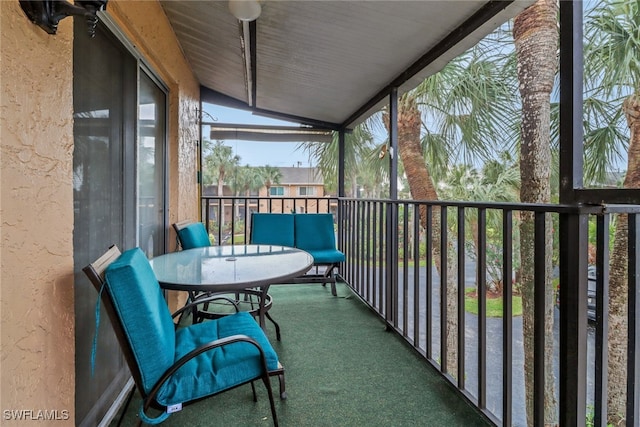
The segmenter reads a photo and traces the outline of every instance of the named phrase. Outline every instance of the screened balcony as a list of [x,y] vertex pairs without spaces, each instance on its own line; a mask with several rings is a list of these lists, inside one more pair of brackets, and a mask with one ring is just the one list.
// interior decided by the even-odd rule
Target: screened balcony
[[[531,2],[455,2],[436,2],[433,11],[414,2],[406,2],[401,16],[385,20],[384,12],[363,6],[363,10],[330,2],[331,7],[304,9],[305,2],[274,2],[259,20],[239,23],[228,16],[219,2],[205,11],[198,2],[165,2],[161,4],[200,83],[201,100],[298,122],[303,133],[334,132],[339,139],[338,198],[300,200],[306,212],[321,211],[335,213],[338,246],[348,256],[340,272],[345,284],[344,295],[353,295],[371,310],[365,322],[383,327],[406,344],[405,353],[419,355],[416,366],[429,367],[424,377],[412,378],[420,383],[434,372],[456,392],[455,405],[476,407],[470,416],[477,421],[505,425],[524,425],[524,356],[532,356],[533,425],[544,425],[545,391],[555,388],[557,417],[561,425],[584,425],[591,415],[599,426],[606,417],[609,255],[608,234],[613,215],[628,214],[629,329],[627,423],[637,422],[638,414],[637,310],[638,190],[589,190],[581,187],[582,135],[574,129],[582,122],[582,94],[576,88],[581,78],[581,44],[572,37],[582,15],[576,2],[560,2],[560,204],[549,205],[511,204],[457,201],[400,200],[394,182],[398,172],[398,156],[389,156],[389,198],[383,199],[345,198],[344,136],[373,112],[386,105],[390,116],[389,145],[391,152],[398,153],[397,98],[500,23],[527,7]],[[272,198],[217,197],[201,199],[201,220],[206,224],[215,244],[246,243],[250,211],[286,211]],[[518,281],[514,263],[530,263],[535,285],[533,291],[535,326],[525,344],[522,322],[512,313],[518,296],[513,290]],[[596,321],[587,323],[588,223],[596,229]],[[401,28],[416,31],[424,30],[426,20],[437,16],[442,26],[432,26],[426,50],[422,40],[401,50],[386,36]],[[535,223],[530,258],[519,260],[514,244],[522,217],[531,216]],[[500,283],[502,306],[500,316],[487,314],[486,284]],[[561,286],[556,294],[546,283],[549,271],[554,271]],[[558,244],[559,252],[554,255],[544,236],[549,231]],[[230,234],[215,224],[229,215]],[[475,283],[476,309],[465,298]],[[552,368],[544,366],[548,347],[553,349]],[[291,382],[298,382],[295,362],[289,367]],[[400,420],[395,408],[379,417]],[[339,31],[327,31],[326,22],[339,22]],[[393,15],[394,4],[384,4],[388,15]],[[556,302],[553,313],[546,312],[549,301]],[[547,330],[554,330],[554,343],[548,341]],[[324,291],[310,286],[300,292]],[[234,130],[247,135],[255,129]],[[332,329],[344,332],[345,324]],[[274,295],[288,288],[275,288]],[[364,39],[367,43],[345,43]],[[291,413],[291,421],[302,415]],[[282,307],[289,303],[283,294]],[[377,24],[373,32],[363,31]]]

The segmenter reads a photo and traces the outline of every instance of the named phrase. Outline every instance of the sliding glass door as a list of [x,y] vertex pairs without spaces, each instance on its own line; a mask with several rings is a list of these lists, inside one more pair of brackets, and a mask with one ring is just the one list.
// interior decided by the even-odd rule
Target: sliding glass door
[[139,83],[138,127],[139,133],[137,154],[138,196],[138,237],[139,245],[145,252],[149,258],[164,253],[165,245],[165,238],[166,210],[164,205],[165,195],[165,162],[166,94],[154,79],[141,69]]
[[117,399],[130,375],[104,308],[100,308],[99,326],[96,331],[96,309],[97,293],[83,273],[82,268],[97,258],[113,243],[123,250],[140,245],[149,257],[162,253],[165,247],[166,213],[165,195],[166,93],[161,85],[129,50],[101,22],[94,38],[88,38],[84,20],[76,20],[74,38],[74,152],[73,156],[74,188],[74,246],[76,362],[76,425],[94,426],[99,424]]

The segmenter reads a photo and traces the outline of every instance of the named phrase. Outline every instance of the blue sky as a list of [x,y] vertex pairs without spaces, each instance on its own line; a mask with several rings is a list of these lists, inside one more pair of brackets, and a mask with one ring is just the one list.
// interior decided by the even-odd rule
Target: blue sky
[[[234,154],[240,156],[241,165],[259,166],[270,165],[268,166],[287,167],[295,166],[308,167],[313,166],[309,157],[302,149],[296,149],[299,143],[273,142],[260,142],[233,140],[226,140],[225,144],[234,148]],[[203,110],[214,118],[216,122],[222,123],[277,125],[298,125],[289,122],[258,116],[246,111],[232,109],[211,104],[205,104]],[[202,122],[211,122],[212,118],[204,114]],[[204,137],[208,137],[208,128],[206,128]]]

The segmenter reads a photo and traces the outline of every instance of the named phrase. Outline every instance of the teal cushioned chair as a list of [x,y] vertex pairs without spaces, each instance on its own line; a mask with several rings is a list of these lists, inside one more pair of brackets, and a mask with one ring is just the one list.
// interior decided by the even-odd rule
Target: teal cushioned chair
[[[303,250],[311,254],[314,259],[314,265],[327,265],[324,275],[320,276],[320,281],[330,282],[332,293],[335,297],[336,293],[334,270],[338,267],[340,263],[345,261],[345,255],[336,248],[333,214],[329,213],[320,213],[316,214],[302,214],[294,215],[294,225],[295,247]],[[304,281],[303,277],[297,281]]]
[[329,213],[307,214],[261,213],[252,213],[251,220],[250,243],[255,244],[264,244],[295,247],[309,253],[314,257],[314,266],[327,266],[323,274],[307,274],[294,279],[293,283],[321,283],[325,285],[330,282],[333,296],[337,295],[335,282],[336,278],[335,271],[341,262],[345,262],[345,255],[336,248],[333,214]]
[[[262,379],[268,391],[274,424],[278,425],[269,375],[283,375],[284,371],[273,348],[262,330],[249,313],[242,312],[176,330],[161,289],[146,257],[139,248],[129,250],[121,254],[115,246],[84,270],[98,291],[108,313],[130,369],[143,400],[139,413],[141,421],[154,424],[164,421],[168,416],[167,407],[184,404],[251,382],[255,401],[254,379]],[[151,407],[164,410],[159,416],[152,418],[146,414]],[[173,315],[191,308],[187,305]]]
[[252,213],[251,218],[250,243],[255,244],[262,244],[282,246],[293,247],[295,243],[294,234],[294,214],[262,213]]
[[[186,220],[173,224],[173,228],[175,229],[178,242],[180,247],[184,250],[211,246],[209,236],[203,223]],[[209,311],[209,304],[203,306],[204,310],[199,310],[194,307],[192,314],[193,323],[197,323],[205,319],[211,319],[219,316]],[[187,303],[194,301],[205,296],[214,295],[211,293],[197,293],[190,291]],[[237,304],[231,299],[221,296],[218,300],[225,300],[236,306],[237,310]]]
[[186,222],[176,223],[173,226],[176,231],[179,243],[182,249],[189,249],[210,246],[211,244],[208,234],[202,222]]

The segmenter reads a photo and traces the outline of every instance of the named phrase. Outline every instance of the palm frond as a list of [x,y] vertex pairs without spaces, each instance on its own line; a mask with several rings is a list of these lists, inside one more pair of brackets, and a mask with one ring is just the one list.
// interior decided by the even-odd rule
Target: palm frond
[[605,98],[611,96],[618,97],[637,89],[640,85],[640,26],[637,18],[640,13],[639,1],[635,0],[612,0],[600,2],[585,18],[585,74],[589,88],[598,88]]

